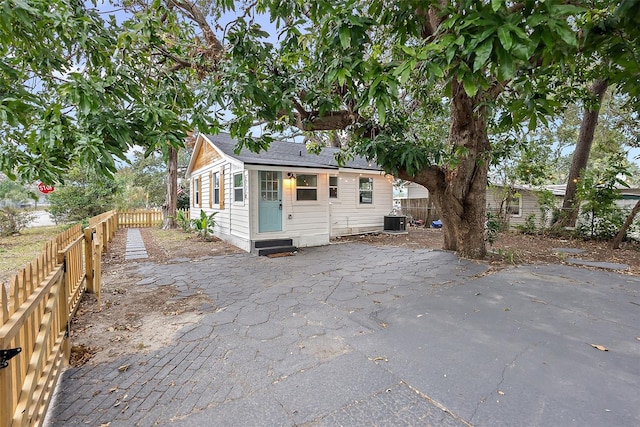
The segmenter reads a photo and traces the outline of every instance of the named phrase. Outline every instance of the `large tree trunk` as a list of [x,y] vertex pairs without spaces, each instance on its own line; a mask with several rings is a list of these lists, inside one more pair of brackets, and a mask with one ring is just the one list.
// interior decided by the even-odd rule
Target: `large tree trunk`
[[400,178],[412,181],[427,187],[434,202],[443,224],[444,242],[444,249],[456,251],[460,256],[481,260],[486,254],[484,231],[486,216],[486,194],[488,170],[488,154],[490,147],[487,132],[485,109],[478,106],[478,100],[467,96],[459,82],[452,83],[454,95],[451,102],[451,124],[449,137],[451,146],[465,150],[458,164],[451,169],[442,169],[435,167],[411,176],[400,170]]
[[589,89],[589,92],[597,98],[597,103],[591,108],[586,108],[582,120],[578,139],[572,161],[562,208],[562,213],[556,223],[555,227],[575,227],[579,211],[579,202],[576,198],[577,184],[587,165],[593,141],[595,131],[598,121],[598,117],[601,103],[608,86],[607,80],[596,80]]
[[165,202],[162,207],[163,215],[163,229],[170,229],[177,228],[176,218],[177,204],[177,180],[178,158],[178,151],[173,146],[169,146],[169,150],[167,166],[167,192]]
[[628,229],[632,223],[634,219],[640,210],[640,199],[633,208],[618,233],[614,239],[611,244],[611,249],[618,249]]

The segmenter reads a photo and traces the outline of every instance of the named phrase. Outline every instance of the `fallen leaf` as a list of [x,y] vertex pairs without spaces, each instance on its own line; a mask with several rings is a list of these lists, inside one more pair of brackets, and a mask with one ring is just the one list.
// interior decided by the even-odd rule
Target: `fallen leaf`
[[104,423],[99,426],[101,427],[108,427],[110,426],[110,422],[106,422],[108,423]]
[[387,358],[382,356],[380,356],[373,358],[369,358],[369,359],[377,364],[377,362],[382,361],[388,362],[388,360]]
[[109,393],[113,393],[118,391],[118,388],[116,387],[114,387],[110,389],[109,392]]
[[130,365],[123,365],[118,368],[118,371],[122,372],[126,372],[128,370],[129,366]]
[[500,389],[497,393],[500,395],[502,395],[502,396],[506,394],[502,391]]
[[592,347],[597,349],[601,351],[607,351],[609,350],[605,347],[601,345],[595,344],[591,344]]
[[640,341],[640,336],[635,338],[637,339],[636,340]]

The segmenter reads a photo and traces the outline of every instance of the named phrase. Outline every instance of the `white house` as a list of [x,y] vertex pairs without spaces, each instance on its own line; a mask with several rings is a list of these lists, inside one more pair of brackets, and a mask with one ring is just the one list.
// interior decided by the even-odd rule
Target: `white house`
[[[487,187],[486,200],[487,211],[496,214],[502,209],[506,216],[510,226],[520,225],[524,224],[528,216],[533,213],[538,219],[541,214],[538,201],[538,195],[535,189],[524,186],[516,186],[516,193],[511,195],[508,207],[505,200],[507,188],[499,185],[492,185]],[[406,196],[397,198],[396,200],[404,212],[417,219],[423,219],[428,225],[432,219],[439,219],[439,215],[435,212],[435,208],[429,202],[429,193],[427,189],[418,183],[408,182],[404,186]]]
[[237,155],[234,151],[237,142],[227,134],[211,135],[199,134],[186,174],[191,183],[191,218],[197,218],[202,210],[209,214],[216,211],[214,233],[218,237],[247,251],[263,248],[282,246],[304,247],[328,244],[332,237],[358,233],[383,230],[384,218],[392,208],[393,179],[376,165],[358,157],[339,167],[334,158],[336,148],[324,148],[319,155],[309,153],[303,144],[278,141],[272,142],[268,151],[257,153],[244,149]]

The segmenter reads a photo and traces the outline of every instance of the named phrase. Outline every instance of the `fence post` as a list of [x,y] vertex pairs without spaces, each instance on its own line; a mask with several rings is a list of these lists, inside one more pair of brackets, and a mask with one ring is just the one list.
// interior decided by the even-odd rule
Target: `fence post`
[[102,243],[98,239],[94,243],[94,255],[97,259],[94,259],[94,264],[93,287],[93,291],[97,298],[98,310],[101,310],[101,267],[102,253],[100,250],[101,243],[103,244],[107,238],[103,233],[102,239]]
[[65,338],[62,347],[65,357],[65,363],[68,363],[70,359],[70,341],[68,336],[69,332],[69,318],[70,314],[69,307],[69,277],[66,254],[64,251],[57,251],[57,263],[62,266],[63,274],[57,285],[60,287],[58,297],[58,307],[60,323],[60,331],[65,331]]
[[84,231],[85,262],[85,270],[86,278],[87,292],[94,293],[94,268],[93,263],[94,258],[93,254],[94,250],[93,240],[94,234],[93,228],[87,227]]
[[110,227],[111,233],[110,239],[111,237],[111,240],[114,236],[118,228],[118,212],[114,210],[114,214],[110,217],[111,229]]
[[105,253],[108,252],[108,244],[109,238],[107,222],[108,221],[104,221],[101,223],[102,227],[102,249],[101,253]]

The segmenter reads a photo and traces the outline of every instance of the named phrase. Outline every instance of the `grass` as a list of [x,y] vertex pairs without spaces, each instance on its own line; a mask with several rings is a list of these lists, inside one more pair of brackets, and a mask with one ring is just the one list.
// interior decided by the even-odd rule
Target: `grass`
[[28,263],[35,259],[44,248],[45,243],[62,231],[63,226],[50,226],[46,227],[38,227],[25,229],[18,236],[12,236],[0,237],[0,282],[7,283],[12,275],[16,273]]

